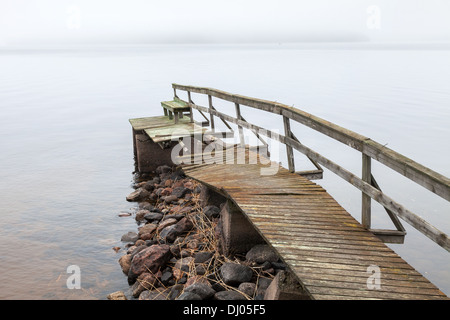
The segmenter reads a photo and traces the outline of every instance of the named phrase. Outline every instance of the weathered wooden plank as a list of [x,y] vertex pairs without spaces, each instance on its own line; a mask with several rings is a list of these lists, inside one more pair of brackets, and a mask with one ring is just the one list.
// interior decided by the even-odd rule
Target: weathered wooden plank
[[[166,126],[173,125],[173,121],[172,121],[166,116],[158,116],[154,117],[148,117],[129,119],[129,121],[132,126],[134,130],[138,131],[151,128],[165,127]],[[187,119],[180,119],[179,123],[188,123]]]
[[[283,257],[283,260],[290,265],[295,269],[295,267],[305,267],[315,268],[324,272],[330,272],[330,269],[336,272],[365,272],[367,273],[368,264],[365,265],[361,264],[351,264],[336,262],[321,262],[309,260],[301,260],[296,258],[288,257]],[[410,277],[412,276],[425,279],[420,273],[413,269],[388,268],[382,265],[378,267],[380,267],[381,273],[383,277],[389,274],[393,276],[394,275],[401,277]]]
[[[325,280],[330,279],[338,279],[341,281],[361,281],[361,279],[367,280],[367,279],[372,273],[363,268],[342,269],[317,267],[314,263],[303,262],[301,263],[297,263],[294,268],[295,272],[303,279],[321,279]],[[380,277],[381,283],[396,283],[400,286],[404,286],[420,288],[422,287],[437,288],[421,275],[417,273],[417,274],[394,272],[388,269],[380,268]]]
[[447,298],[440,295],[431,295],[416,293],[410,293],[387,292],[376,290],[368,290],[370,289],[363,290],[340,288],[334,288],[315,286],[308,286],[308,289],[312,295],[319,294],[334,294],[343,296],[347,295],[352,296],[358,296],[362,298],[366,297],[384,299],[407,300],[447,300]]
[[[337,289],[368,290],[367,285],[367,278],[365,279],[352,278],[353,281],[341,281],[337,279],[329,280],[331,279],[314,279],[302,277],[303,284],[308,287],[323,287]],[[376,291],[382,293],[382,292],[396,294],[418,294],[425,296],[442,296],[442,292],[438,289],[434,287],[425,287],[405,286],[399,285],[399,281],[384,281]]]

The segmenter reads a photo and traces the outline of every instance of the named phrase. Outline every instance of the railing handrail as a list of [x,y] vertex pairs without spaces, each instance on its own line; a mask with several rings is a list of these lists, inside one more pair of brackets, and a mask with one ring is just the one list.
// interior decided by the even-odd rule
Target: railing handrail
[[181,90],[189,92],[203,94],[238,104],[284,116],[315,130],[347,145],[378,161],[450,202],[450,179],[443,175],[426,167],[403,155],[369,138],[301,110],[281,103],[234,94],[212,88],[175,84],[171,84],[174,90]]

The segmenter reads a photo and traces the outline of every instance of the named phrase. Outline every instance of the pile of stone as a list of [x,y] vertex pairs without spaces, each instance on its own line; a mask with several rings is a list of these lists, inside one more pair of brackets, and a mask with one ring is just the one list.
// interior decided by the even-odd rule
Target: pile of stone
[[[266,291],[275,275],[285,269],[285,264],[281,263],[277,254],[267,245],[257,245],[244,254],[226,257],[220,252],[218,224],[220,208],[212,205],[202,207],[199,200],[201,188],[200,184],[185,177],[181,171],[177,171],[167,166],[160,166],[156,171],[157,175],[150,179],[136,183],[135,190],[127,197],[128,201],[137,202],[139,206],[134,216],[138,225],[138,230],[129,232],[123,235],[124,250],[117,247],[116,251],[127,251],[119,258],[119,263],[130,284],[130,298],[145,300],[202,300],[206,299],[233,300],[264,299]],[[126,299],[124,292],[116,292],[108,296],[109,299]]]

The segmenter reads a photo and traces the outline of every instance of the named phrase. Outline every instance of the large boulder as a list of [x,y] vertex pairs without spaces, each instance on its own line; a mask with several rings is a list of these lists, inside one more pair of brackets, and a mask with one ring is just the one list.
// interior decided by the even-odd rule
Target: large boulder
[[170,247],[164,244],[162,245],[153,245],[141,251],[133,257],[128,274],[128,282],[130,285],[134,283],[140,274],[145,272],[149,272],[154,274],[164,267],[166,263],[170,260],[171,256]]

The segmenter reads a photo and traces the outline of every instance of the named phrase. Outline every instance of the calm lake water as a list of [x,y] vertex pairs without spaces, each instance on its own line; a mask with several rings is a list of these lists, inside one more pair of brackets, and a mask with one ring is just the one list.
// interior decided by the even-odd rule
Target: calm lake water
[[[120,245],[120,235],[137,228],[134,219],[118,217],[119,213],[134,208],[124,199],[132,190],[133,153],[129,118],[161,114],[160,101],[172,99],[171,82],[212,87],[235,93],[281,102],[301,109],[369,137],[446,176],[450,176],[450,62],[450,50],[438,47],[400,47],[309,45],[278,45],[173,45],[22,48],[0,48],[0,151],[0,299],[105,299],[108,293],[129,288],[117,262],[122,252],[116,253],[111,248]],[[374,162],[374,174],[384,192],[446,233],[450,234],[449,203],[388,169]],[[390,246],[444,292],[450,294],[450,254],[404,222],[408,233],[405,244]],[[293,131],[303,143],[360,175],[361,156],[358,152],[308,129],[295,125]],[[359,191],[326,170],[324,179],[319,181],[337,200],[359,220],[361,203]],[[281,119],[245,109],[242,116],[270,129],[281,128]],[[78,265],[81,271],[81,289],[69,290],[66,285],[69,265]],[[387,216],[378,205],[374,205],[374,228],[392,227]],[[300,154],[296,154],[297,169],[311,167]],[[279,159],[286,166],[283,147]]]

